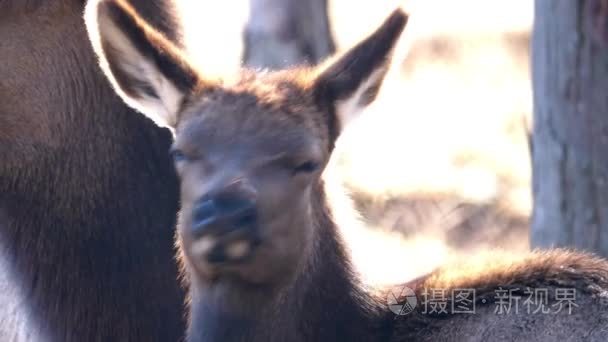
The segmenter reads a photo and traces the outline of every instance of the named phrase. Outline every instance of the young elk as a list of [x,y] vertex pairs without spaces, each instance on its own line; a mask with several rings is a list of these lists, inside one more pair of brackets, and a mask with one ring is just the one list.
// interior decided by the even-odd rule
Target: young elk
[[[608,318],[596,297],[606,292],[608,277],[606,262],[593,257],[561,251],[531,254],[516,262],[496,258],[478,273],[450,277],[456,270],[440,271],[409,285],[420,295],[424,288],[474,288],[482,300],[477,315],[433,315],[417,311],[397,319],[380,297],[364,290],[352,269],[327,203],[321,175],[330,157],[337,137],[351,119],[375,98],[389,64],[391,53],[407,21],[407,16],[399,10],[395,11],[376,32],[343,55],[322,66],[267,73],[243,72],[235,79],[222,83],[204,78],[180,51],[138,17],[131,8],[121,1],[104,1],[96,8],[97,30],[91,36],[105,72],[123,99],[159,124],[173,130],[175,137],[172,153],[181,181],[181,210],[178,226],[179,245],[190,285],[190,324],[188,335],[189,341],[315,341],[512,340],[526,336],[528,340],[565,339],[572,333],[584,331],[591,338],[606,338],[606,330],[598,329]],[[495,300],[489,294],[500,286],[513,291],[519,285],[523,288],[571,286],[585,292],[581,303],[589,306],[570,315],[530,316],[523,315],[495,316],[488,307]],[[499,332],[493,338],[491,328]]]

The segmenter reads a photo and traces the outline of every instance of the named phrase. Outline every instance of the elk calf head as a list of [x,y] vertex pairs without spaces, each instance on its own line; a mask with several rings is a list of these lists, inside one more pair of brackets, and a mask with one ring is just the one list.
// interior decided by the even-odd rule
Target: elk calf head
[[93,15],[97,21],[97,32],[90,32],[103,69],[119,95],[129,104],[160,125],[172,129],[175,137],[172,152],[181,182],[181,208],[178,227],[179,240],[194,280],[206,282],[223,277],[258,283],[278,281],[293,273],[311,248],[315,229],[313,217],[314,193],[339,133],[357,112],[374,100],[389,65],[391,53],[407,20],[407,16],[399,10],[395,11],[375,33],[345,53],[316,68],[301,68],[269,73],[241,72],[236,78],[222,82],[209,80],[191,65],[178,49],[151,28],[123,1],[101,1]]

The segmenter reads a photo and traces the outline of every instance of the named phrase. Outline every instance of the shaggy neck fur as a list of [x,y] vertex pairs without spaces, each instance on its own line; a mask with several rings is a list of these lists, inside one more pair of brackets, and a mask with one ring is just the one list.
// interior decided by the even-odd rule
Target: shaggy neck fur
[[358,279],[352,272],[348,257],[328,208],[323,184],[319,181],[314,192],[314,205],[310,223],[316,233],[309,255],[305,258],[292,280],[276,287],[246,285],[235,282],[205,287],[193,286],[191,310],[191,326],[188,340],[192,342],[225,341],[360,341],[383,340],[387,328],[382,326],[384,315],[373,297],[365,293],[360,287]]

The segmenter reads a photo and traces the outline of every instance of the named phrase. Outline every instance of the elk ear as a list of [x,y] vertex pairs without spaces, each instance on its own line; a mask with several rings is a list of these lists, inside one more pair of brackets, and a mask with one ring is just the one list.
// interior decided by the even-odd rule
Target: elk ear
[[408,15],[400,9],[396,9],[377,30],[364,40],[340,56],[317,69],[318,76],[314,80],[313,89],[315,100],[323,109],[331,109],[332,115],[330,119],[330,132],[331,130],[334,140],[348,122],[375,99],[390,64],[392,53],[408,19]]
[[120,0],[102,0],[98,4],[91,0],[85,14],[90,38],[103,70],[117,92],[127,104],[141,112],[153,120],[160,126],[175,128],[179,108],[185,96],[195,88],[199,82],[198,76],[194,70],[182,56],[178,48],[140,18],[129,4]]

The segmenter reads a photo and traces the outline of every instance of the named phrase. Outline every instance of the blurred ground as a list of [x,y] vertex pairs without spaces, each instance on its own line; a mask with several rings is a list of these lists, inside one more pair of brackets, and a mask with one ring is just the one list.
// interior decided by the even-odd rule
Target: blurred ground
[[[338,152],[328,176],[344,183],[361,213],[365,226],[359,227],[354,223],[345,224],[345,235],[352,249],[355,263],[370,283],[383,283],[406,280],[428,271],[455,255],[497,248],[519,251],[528,249],[528,220],[531,207],[530,166],[526,135],[531,109],[531,92],[529,78],[529,36],[532,19],[532,3],[527,0],[412,0],[408,1],[330,0],[331,19],[338,48],[347,48],[375,28],[397,4],[404,5],[413,14],[392,69],[378,99],[356,124],[345,133],[338,144]],[[238,67],[242,49],[241,32],[247,14],[247,0],[226,1],[219,6],[217,1],[183,0],[187,45],[204,70],[216,74],[234,71]]]

